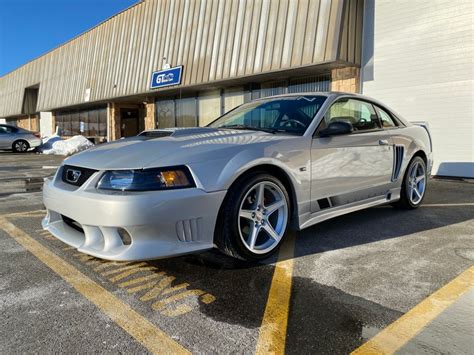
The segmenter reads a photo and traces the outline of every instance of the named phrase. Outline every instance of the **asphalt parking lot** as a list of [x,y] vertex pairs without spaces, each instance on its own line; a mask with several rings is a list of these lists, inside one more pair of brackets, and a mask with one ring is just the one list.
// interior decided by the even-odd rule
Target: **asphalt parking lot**
[[[474,319],[474,182],[431,179],[424,205],[416,211],[400,211],[384,206],[343,216],[290,235],[278,256],[262,264],[247,264],[233,261],[213,251],[163,260],[135,263],[106,262],[79,253],[40,229],[43,215],[39,179],[54,173],[62,158],[30,154],[0,153],[0,336],[0,353],[117,352],[274,353],[366,353],[374,349],[391,353],[470,353],[474,345],[473,323]],[[403,336],[395,336],[399,328]]]

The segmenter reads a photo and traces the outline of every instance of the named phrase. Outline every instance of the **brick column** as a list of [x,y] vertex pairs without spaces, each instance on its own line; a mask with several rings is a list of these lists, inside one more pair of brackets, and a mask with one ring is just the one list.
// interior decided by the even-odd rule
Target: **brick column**
[[145,105],[145,130],[155,129],[155,102],[152,100],[148,100],[146,104]]
[[108,128],[107,139],[109,142],[115,140],[119,139],[121,135],[120,132],[120,120],[119,111],[117,108],[117,104],[113,103],[114,102],[109,102],[107,106],[107,118]]
[[360,93],[360,68],[356,67],[346,67],[344,68],[336,68],[331,71],[331,91],[337,91],[353,93]]

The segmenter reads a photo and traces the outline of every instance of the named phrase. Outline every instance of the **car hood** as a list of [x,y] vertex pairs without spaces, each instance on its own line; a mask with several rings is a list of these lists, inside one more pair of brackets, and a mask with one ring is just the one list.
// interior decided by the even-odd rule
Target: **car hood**
[[240,151],[247,149],[253,149],[255,145],[268,145],[280,140],[294,138],[294,136],[280,135],[255,131],[203,128],[192,128],[172,129],[152,131],[155,135],[145,136],[138,136],[100,145],[75,155],[65,160],[65,164],[99,170],[124,169],[138,169],[188,164],[218,159],[230,159]]

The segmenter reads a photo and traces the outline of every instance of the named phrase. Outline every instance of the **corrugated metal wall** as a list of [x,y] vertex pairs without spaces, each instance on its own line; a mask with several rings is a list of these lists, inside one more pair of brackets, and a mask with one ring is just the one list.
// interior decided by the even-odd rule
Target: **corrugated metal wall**
[[183,86],[326,62],[341,60],[358,64],[360,55],[360,32],[362,16],[358,11],[363,0],[326,0],[145,0],[106,21],[89,31],[14,71],[0,78],[0,117],[20,114],[25,87],[40,84],[37,110],[41,111],[83,103],[87,87],[91,88],[90,101],[95,101],[149,92],[151,71],[162,69],[163,57],[172,65],[184,64]]

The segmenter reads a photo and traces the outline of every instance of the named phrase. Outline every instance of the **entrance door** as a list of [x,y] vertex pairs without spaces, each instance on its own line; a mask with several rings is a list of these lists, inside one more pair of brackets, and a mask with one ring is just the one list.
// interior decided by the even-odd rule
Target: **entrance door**
[[139,109],[120,109],[121,121],[121,137],[127,137],[136,136],[139,132]]

